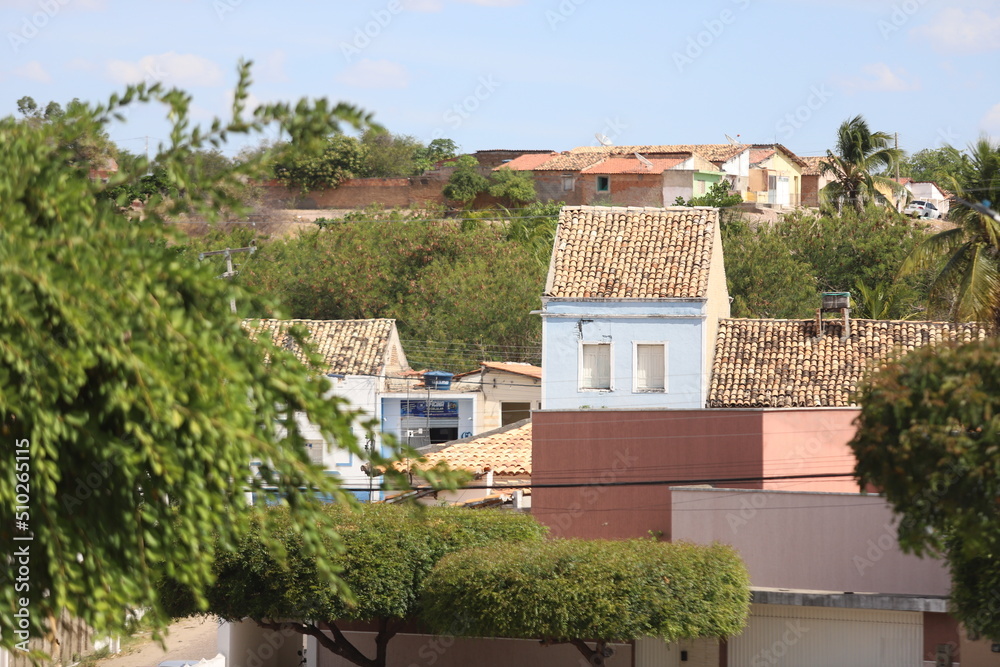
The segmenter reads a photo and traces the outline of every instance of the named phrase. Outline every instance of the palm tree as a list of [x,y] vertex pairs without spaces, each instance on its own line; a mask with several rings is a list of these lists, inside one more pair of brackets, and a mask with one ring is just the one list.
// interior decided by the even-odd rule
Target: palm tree
[[845,201],[851,203],[860,214],[868,202],[887,203],[887,199],[876,186],[882,186],[891,191],[899,191],[901,187],[897,182],[876,172],[888,172],[902,158],[902,151],[890,146],[891,136],[884,132],[872,132],[862,116],[858,115],[839,126],[835,152],[827,150],[827,158],[820,162],[821,175],[832,176],[833,181],[823,189],[824,199],[835,204],[839,216]]
[[958,200],[950,209],[949,216],[958,226],[934,235],[918,246],[904,262],[901,272],[908,273],[918,269],[943,263],[931,285],[930,299],[952,295],[952,318],[956,320],[989,322],[1000,329],[1000,216],[981,212],[961,202],[982,202],[996,210],[1000,191],[1000,143],[983,138],[969,147],[969,159],[960,173],[947,179]]

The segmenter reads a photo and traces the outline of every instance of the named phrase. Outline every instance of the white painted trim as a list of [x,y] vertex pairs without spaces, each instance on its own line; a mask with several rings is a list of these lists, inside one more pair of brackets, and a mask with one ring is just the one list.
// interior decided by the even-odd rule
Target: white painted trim
[[[578,392],[590,393],[594,392],[605,393],[609,393],[615,391],[615,376],[614,372],[615,366],[615,362],[614,341],[608,341],[580,340],[578,343],[578,361],[577,388]],[[583,353],[585,345],[605,345],[609,347],[609,388],[591,388],[582,386],[583,370]]]
[[689,315],[665,314],[661,315],[639,314],[630,315],[626,314],[610,314],[588,315],[561,313],[549,313],[535,311],[531,314],[538,314],[545,318],[568,319],[591,319],[595,320],[612,319],[683,319],[690,320],[703,321],[708,317],[705,315]]
[[[669,394],[669,342],[664,340],[657,341],[632,341],[632,392],[636,394]],[[663,389],[641,389],[637,386],[638,374],[638,353],[637,349],[639,345],[662,345],[663,349],[663,357],[664,385]]]

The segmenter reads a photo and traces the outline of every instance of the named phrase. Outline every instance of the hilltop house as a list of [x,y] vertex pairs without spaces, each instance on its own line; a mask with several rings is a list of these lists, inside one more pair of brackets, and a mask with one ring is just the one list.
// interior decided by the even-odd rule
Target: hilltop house
[[542,408],[548,409],[668,407],[675,408],[701,408],[707,396],[712,347],[720,317],[728,317],[729,311],[717,209],[679,207],[675,208],[565,207],[561,212],[540,313],[543,321],[543,351]]
[[750,177],[746,200],[774,207],[800,206],[802,199],[802,170],[808,168],[808,164],[781,144],[761,145],[754,144],[750,152]]

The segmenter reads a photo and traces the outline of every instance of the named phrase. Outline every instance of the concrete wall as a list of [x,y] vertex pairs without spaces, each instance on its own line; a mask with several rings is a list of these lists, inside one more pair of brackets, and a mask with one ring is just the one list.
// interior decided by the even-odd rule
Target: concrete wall
[[[697,408],[704,405],[704,302],[699,300],[681,301],[599,301],[577,302],[548,300],[545,304],[543,319],[543,368],[542,406],[547,409],[572,409],[587,406],[595,408],[625,408],[648,407]],[[633,386],[633,342],[667,342],[667,387],[664,393],[635,393]],[[609,341],[612,345],[612,390],[579,389],[580,344]]]
[[295,667],[300,664],[301,657],[298,652],[304,648],[303,635],[291,630],[276,631],[262,629],[250,620],[239,623],[224,623],[220,628],[218,634],[218,649],[226,658],[226,667]]
[[[553,665],[569,665],[588,664],[581,653],[574,647],[567,645],[542,646],[537,640],[482,639],[459,638],[447,636],[412,634],[400,634],[393,638],[388,645],[387,667],[421,667],[434,665],[438,667],[508,667],[515,665],[526,667],[549,667]],[[308,650],[310,654],[316,651],[318,660],[315,667],[356,667],[352,664],[321,648],[314,649],[315,641],[310,639]],[[632,646],[623,644],[613,644],[615,654],[605,662],[610,667],[630,667],[632,663]],[[346,636],[368,656],[375,655],[373,633],[347,632]]]
[[528,403],[532,410],[541,408],[541,380],[527,376],[496,370],[485,369],[482,375],[483,408],[482,413],[481,430],[486,431],[501,427],[502,417],[502,404],[506,402]]
[[783,491],[673,488],[672,493],[672,539],[708,544],[716,541],[734,546],[746,562],[753,586],[824,591],[844,591],[927,596],[946,596],[950,589],[948,573],[944,561],[918,558],[902,552],[896,539],[896,520],[890,506],[879,496],[860,494],[783,492]]
[[686,201],[692,198],[693,171],[689,169],[675,169],[666,170],[663,174],[662,196],[665,206],[673,206],[678,196]]
[[731,306],[726,279],[724,256],[721,234],[721,226],[717,224],[714,233],[709,279],[707,287],[706,315],[703,344],[704,373],[702,386],[703,392],[701,407],[707,404],[707,395],[715,352],[719,322],[720,318],[729,318],[731,314]]
[[[381,418],[382,432],[394,434],[402,443],[407,441],[406,433],[402,433],[401,401],[437,401],[441,400],[458,401],[458,438],[468,437],[482,432],[482,396],[479,392],[473,393],[433,390],[415,390],[408,393],[400,393],[384,394],[381,399]],[[421,428],[425,425],[436,427],[435,420],[432,418],[421,423]],[[413,442],[415,447],[419,442]]]
[[[616,539],[648,536],[650,531],[658,532],[668,539],[671,535],[671,493],[669,485],[608,486],[617,482],[696,480],[708,478],[760,477],[763,469],[763,410],[545,410],[533,413],[533,480],[536,484],[573,482],[582,486],[571,488],[534,488],[532,495],[532,514],[551,528],[553,536]],[[729,484],[743,488],[758,488],[761,482]]]

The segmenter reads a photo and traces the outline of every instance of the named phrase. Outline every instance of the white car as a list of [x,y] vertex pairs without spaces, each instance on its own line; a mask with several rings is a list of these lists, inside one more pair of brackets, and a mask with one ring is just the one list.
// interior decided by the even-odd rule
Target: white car
[[916,200],[909,203],[903,211],[903,215],[933,219],[940,219],[940,211],[933,203],[922,200]]

